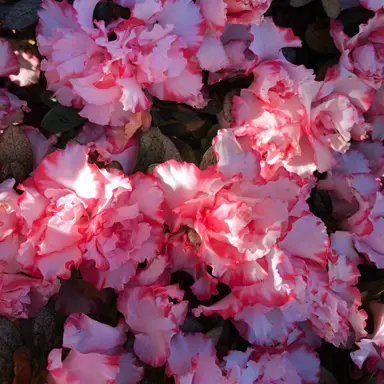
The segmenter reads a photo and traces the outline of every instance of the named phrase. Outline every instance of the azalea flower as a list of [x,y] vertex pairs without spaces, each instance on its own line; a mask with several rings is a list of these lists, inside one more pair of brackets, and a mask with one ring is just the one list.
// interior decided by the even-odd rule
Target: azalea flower
[[189,0],[167,1],[163,3],[150,1],[128,5],[133,6],[131,19],[127,21],[119,19],[107,26],[102,22],[93,22],[92,18],[95,2],[90,6],[81,0],[75,0],[73,7],[66,2],[58,3],[52,0],[45,0],[39,15],[40,19],[37,31],[37,39],[41,53],[48,58],[41,63],[48,82],[48,89],[54,92],[60,104],[82,108],[80,115],[97,124],[119,126],[129,123],[133,113],[145,110],[152,104],[148,93],[161,99],[188,103],[192,105],[205,105],[201,92],[202,85],[201,70],[191,58],[202,43],[204,28],[203,20],[198,6]]
[[316,353],[304,344],[293,345],[286,350],[278,351],[264,352],[248,348],[246,352],[232,351],[224,358],[225,362],[224,368],[227,373],[228,383],[250,383],[254,382],[267,383],[271,382],[278,384],[288,382],[294,384],[303,384],[318,383],[320,372],[320,363]]
[[17,57],[13,51],[11,46],[7,40],[0,38],[0,77],[12,75],[17,75],[20,70],[20,66]]
[[[280,277],[280,265],[288,254],[311,260],[325,266],[327,255],[327,238],[322,222],[310,214],[304,199],[308,192],[307,187],[296,177],[284,173],[275,180],[268,182],[250,182],[235,178],[227,181],[213,168],[201,172],[192,164],[181,164],[171,160],[155,168],[154,174],[164,192],[165,200],[172,212],[165,222],[171,225],[184,224],[194,229],[201,240],[198,256],[203,262],[213,268],[213,275],[232,288],[232,293],[246,305],[260,303],[267,305],[278,305],[290,300],[293,288]],[[296,237],[300,231],[310,231],[312,247],[305,252],[298,249]]]
[[219,366],[214,346],[211,340],[206,336],[202,334],[184,334],[180,333],[172,338],[171,347],[171,352],[166,365],[166,372],[169,376],[173,375],[176,384],[180,384],[188,382],[192,382],[198,384],[203,384],[211,380],[219,384],[225,384],[229,383],[223,374]]
[[9,75],[10,80],[16,84],[22,87],[33,85],[38,83],[40,74],[40,61],[37,56],[32,53],[25,50],[20,49],[14,51],[15,55],[16,55],[20,65],[20,72],[17,74],[13,74]]
[[21,231],[26,238],[19,248],[18,262],[34,276],[53,281],[57,276],[66,279],[70,278],[70,271],[72,266],[78,267],[82,261],[83,253],[81,246],[84,242],[83,234],[88,224],[89,212],[98,200],[102,187],[98,168],[88,163],[87,149],[79,145],[68,145],[65,150],[58,150],[45,157],[36,169],[32,177],[26,180],[22,187],[24,191],[19,200],[19,207],[25,220]]
[[90,382],[103,384],[107,382],[119,384],[135,384],[141,380],[144,375],[144,371],[143,367],[138,366],[136,359],[133,354],[124,350],[123,346],[126,340],[123,326],[119,325],[115,328],[98,322],[81,313],[77,313],[69,316],[66,321],[64,326],[63,347],[71,350],[64,360],[62,360],[62,348],[53,349],[48,356],[48,364],[47,369],[49,373],[47,379],[49,384],[57,384],[70,381],[81,382]]
[[22,122],[24,115],[23,111],[28,111],[27,104],[26,102],[21,100],[16,96],[12,94],[5,89],[0,89],[0,129],[5,129],[8,125]]
[[[340,61],[341,65],[351,72],[355,73],[359,78],[375,89],[379,89],[382,85],[384,74],[384,62],[382,52],[382,43],[381,38],[384,22],[384,13],[379,11],[365,24],[360,25],[359,32],[352,37],[348,37],[343,31],[342,24],[338,21],[331,21],[331,33],[337,47],[342,54]],[[369,7],[379,8],[383,5],[379,2],[367,1],[365,5]]]
[[[171,352],[171,340],[173,336],[180,332],[179,328],[184,321],[187,311],[188,301],[182,301],[184,292],[175,285],[165,286],[151,285],[153,286],[133,287],[126,287],[124,291],[120,293],[118,297],[117,308],[124,316],[126,322],[131,332],[135,335],[134,350],[137,356],[146,363],[154,367],[159,367],[165,363]],[[177,300],[176,305],[171,302],[170,298]]]
[[155,258],[162,248],[164,240],[163,227],[163,216],[162,212],[163,194],[152,177],[137,173],[132,178],[128,178],[118,171],[109,173],[104,170],[100,172],[105,178],[103,195],[90,217],[88,227],[85,231],[84,260],[81,270],[83,278],[93,284],[99,289],[111,287],[117,290],[123,290],[124,286],[135,276],[139,263],[150,262]]
[[383,351],[383,325],[384,305],[377,302],[371,302],[370,306],[374,319],[374,329],[372,333],[369,337],[363,339],[359,342],[356,343],[359,349],[351,353],[351,357],[355,364],[361,369],[363,368],[369,372],[376,372],[376,377],[379,381],[384,379],[383,359],[382,349]]

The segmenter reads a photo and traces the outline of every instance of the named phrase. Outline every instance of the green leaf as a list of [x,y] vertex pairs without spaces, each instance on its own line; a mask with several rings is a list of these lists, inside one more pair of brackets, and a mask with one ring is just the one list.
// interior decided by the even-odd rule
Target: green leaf
[[7,14],[4,20],[4,27],[7,29],[23,29],[28,27],[32,25],[38,21],[37,11],[40,9],[41,1],[43,0],[21,0],[14,4]]
[[79,117],[78,112],[74,109],[69,107],[65,107],[61,105],[55,105],[44,117],[42,121],[42,128],[52,133],[59,133],[66,132],[79,127],[87,120]]
[[41,101],[47,106],[51,108],[55,106],[56,104],[56,98],[51,96],[53,95],[53,93],[49,91],[45,91],[40,94]]

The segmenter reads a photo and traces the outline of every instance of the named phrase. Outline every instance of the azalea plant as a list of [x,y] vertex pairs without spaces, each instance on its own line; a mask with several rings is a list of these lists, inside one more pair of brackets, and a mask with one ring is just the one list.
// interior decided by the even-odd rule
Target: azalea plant
[[384,1],[378,0],[76,0],[0,0],[0,369],[3,382],[13,384],[128,384],[143,383],[208,384],[251,384],[384,383]]

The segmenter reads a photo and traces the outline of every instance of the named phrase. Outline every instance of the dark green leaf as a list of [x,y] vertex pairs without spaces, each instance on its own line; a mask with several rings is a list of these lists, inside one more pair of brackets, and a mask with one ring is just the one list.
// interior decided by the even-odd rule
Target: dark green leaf
[[200,167],[201,170],[204,170],[209,167],[209,166],[217,163],[217,159],[213,149],[211,146],[204,154],[199,167]]
[[42,0],[21,0],[14,4],[7,14],[4,20],[4,27],[8,29],[23,29],[30,26],[38,21],[37,11],[39,10]]
[[55,106],[56,104],[56,99],[51,95],[53,95],[52,92],[48,91],[45,91],[40,94],[41,101],[47,106],[51,108]]
[[182,161],[182,158],[177,148],[170,138],[165,135],[156,127],[152,127],[145,132],[141,132],[139,140],[139,151],[138,162],[136,166],[136,169],[143,172],[147,171],[149,166],[156,163],[162,163],[173,158],[178,161]]
[[83,124],[86,120],[80,117],[75,109],[69,107],[65,107],[61,105],[55,105],[44,117],[42,121],[42,128],[52,133],[57,133],[66,132],[79,127]]
[[19,332],[12,322],[5,318],[0,317],[0,380],[0,384],[7,384],[12,382],[14,365],[13,360],[13,353],[19,348],[23,345],[21,336]]

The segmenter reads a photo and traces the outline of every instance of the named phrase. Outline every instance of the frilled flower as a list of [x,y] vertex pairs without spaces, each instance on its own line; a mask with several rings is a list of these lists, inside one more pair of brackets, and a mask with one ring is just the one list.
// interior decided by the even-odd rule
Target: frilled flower
[[24,192],[19,199],[19,207],[24,219],[23,227],[21,231],[26,239],[20,248],[18,258],[19,263],[34,276],[42,276],[49,281],[59,277],[66,279],[70,277],[70,270],[72,266],[79,266],[82,259],[82,252],[83,234],[88,222],[91,209],[95,204],[102,190],[102,183],[97,179],[100,175],[97,167],[88,163],[87,149],[79,145],[68,145],[65,150],[58,150],[45,157],[35,171],[32,177],[26,180],[23,185]]
[[[331,33],[334,39],[336,45],[342,54],[340,64],[346,67],[349,71],[353,72],[362,80],[372,87],[379,89],[383,83],[384,73],[383,38],[384,16],[383,11],[379,11],[365,24],[360,25],[359,32],[352,37],[348,37],[343,31],[343,27],[340,21],[331,21]],[[375,4],[381,3],[375,1]]]
[[370,107],[374,94],[374,90],[363,82],[355,75],[344,68],[340,65],[329,69],[318,93],[312,103],[311,112],[311,123],[309,129],[308,136],[314,151],[314,155],[318,170],[322,172],[331,169],[335,162],[333,151],[338,152],[345,153],[349,147],[351,139],[358,141],[365,140],[369,127],[363,115]]
[[[328,241],[324,226],[321,221],[311,214],[305,200],[309,192],[308,187],[292,175],[284,174],[269,182],[250,182],[237,178],[224,182],[213,168],[201,172],[192,164],[181,164],[171,161],[157,167],[154,172],[160,181],[159,185],[164,191],[166,203],[170,202],[174,213],[180,222],[194,229],[199,236],[201,244],[197,255],[202,261],[213,268],[213,276],[231,287],[234,295],[240,299],[243,304],[251,304],[262,303],[269,306],[280,305],[291,299],[293,287],[281,276],[285,271],[281,269],[285,259],[289,260],[290,256],[310,261],[321,266],[325,267],[327,255]],[[309,248],[300,246],[304,234],[311,239]],[[291,276],[296,273],[291,269],[286,271],[290,282],[295,281]]]
[[59,281],[50,282],[38,278],[34,278],[21,274],[12,274],[0,273],[0,315],[8,318],[12,320],[17,319],[26,319],[30,317],[34,317],[46,304],[51,297],[59,291],[60,285]]
[[233,97],[233,113],[236,119],[234,126],[242,126],[235,135],[239,137],[249,136],[248,143],[243,144],[241,152],[252,153],[251,148],[260,153],[263,177],[269,178],[280,166],[307,177],[316,169],[321,172],[331,169],[335,162],[334,151],[343,153],[349,148],[351,139],[362,140],[366,137],[369,127],[363,115],[370,107],[375,92],[355,75],[341,66],[329,69],[324,82],[316,82],[311,71],[303,67],[279,60],[261,62],[253,71],[255,78],[250,87],[242,90],[240,96]]
[[3,77],[11,75],[17,75],[20,70],[20,66],[17,57],[13,51],[11,46],[7,40],[0,38],[0,77]]
[[121,291],[126,283],[136,274],[136,270],[139,263],[150,262],[155,258],[162,248],[164,239],[163,228],[163,194],[153,178],[137,172],[130,178],[125,177],[123,173],[116,171],[111,173],[101,171],[105,179],[103,196],[94,210],[85,233],[85,251],[84,258],[85,262],[81,268],[83,278],[99,288],[111,287]]
[[279,350],[267,352],[259,351],[256,349],[248,348],[246,352],[232,351],[224,358],[225,362],[224,369],[227,373],[228,382],[231,384],[244,383],[268,383],[281,384],[285,383],[300,384],[314,384],[318,383],[320,374],[320,362],[316,352],[304,344],[291,345],[287,350]]
[[[171,340],[173,336],[180,332],[179,328],[184,321],[187,311],[187,302],[182,300],[185,293],[175,285],[165,287],[153,285],[146,287],[126,287],[124,291],[119,294],[117,304],[117,308],[124,316],[126,322],[130,330],[135,335],[134,350],[137,356],[146,363],[154,367],[159,367],[165,363],[171,352]],[[172,302],[176,300],[176,305]]]
[[314,75],[312,71],[302,66],[296,66],[286,61],[280,60],[263,61],[253,70],[254,80],[250,87],[241,91],[240,96],[233,97],[233,107],[232,111],[235,117],[234,126],[239,126],[246,130],[253,144],[262,157],[262,165],[264,177],[269,177],[282,165],[293,172],[307,174],[316,169],[316,165],[312,146],[310,141],[311,135],[309,130],[311,102],[321,85],[314,80]]
[[169,376],[173,376],[176,384],[191,383],[204,384],[210,381],[220,384],[228,384],[227,380],[223,375],[218,363],[214,346],[211,340],[206,336],[202,334],[191,334],[185,335],[181,333],[172,337],[171,348],[171,352],[167,362],[166,371]]
[[5,89],[0,89],[0,129],[6,128],[9,124],[20,123],[24,117],[23,110],[26,110],[26,102],[21,100],[16,96],[10,93]]
[[254,24],[258,25],[262,21],[263,15],[268,9],[271,3],[271,0],[225,0],[227,7],[227,14],[228,22],[235,24]]
[[73,314],[68,317],[64,326],[63,347],[71,349],[66,358],[62,362],[62,349],[53,349],[48,356],[48,384],[56,384],[67,382],[85,383],[90,382],[100,384],[110,383],[119,384],[135,384],[143,378],[144,374],[144,369],[138,366],[135,358],[132,353],[124,351],[123,345],[126,341],[126,337],[122,325],[115,328],[108,325],[100,323],[92,319],[81,313]]
[[60,103],[82,108],[80,115],[97,124],[119,126],[129,122],[133,113],[145,110],[150,106],[151,102],[144,88],[151,94],[161,99],[188,103],[192,105],[204,105],[204,100],[200,91],[202,87],[202,76],[201,71],[191,58],[202,43],[204,28],[203,19],[196,4],[189,0],[158,2],[153,6],[153,0],[129,3],[133,17],[127,21],[120,19],[107,26],[102,22],[93,22],[92,18],[95,2],[90,6],[81,0],[75,0],[73,7],[65,2],[60,3],[50,0],[45,0],[42,9],[39,13],[40,19],[37,31],[37,39],[41,53],[48,58],[41,63],[48,81],[48,89],[53,90]]

